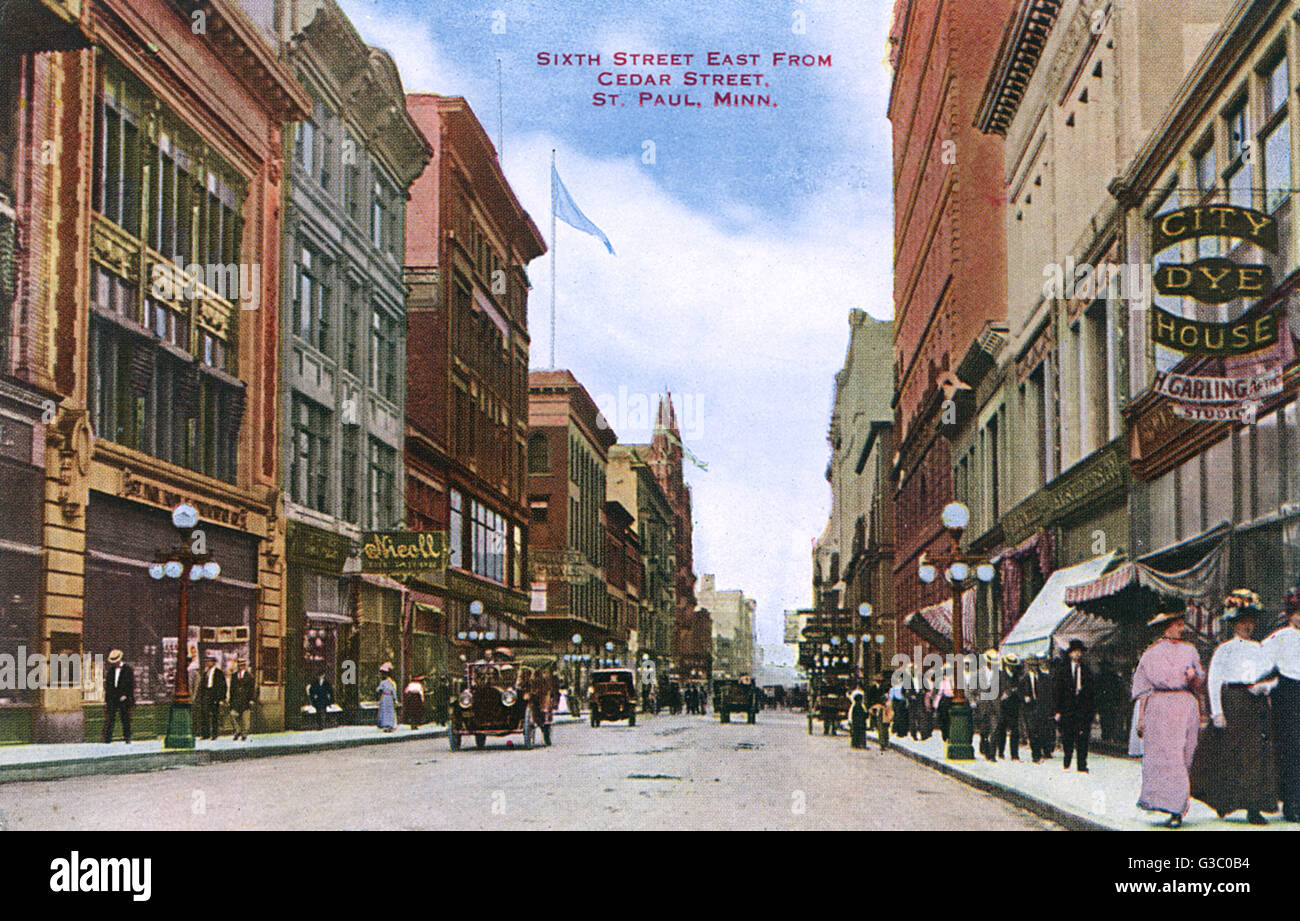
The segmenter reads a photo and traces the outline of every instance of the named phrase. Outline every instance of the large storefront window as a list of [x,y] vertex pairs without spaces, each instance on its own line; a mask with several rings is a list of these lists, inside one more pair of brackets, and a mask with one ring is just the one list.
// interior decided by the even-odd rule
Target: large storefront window
[[401,664],[401,616],[402,596],[395,592],[378,590],[366,586],[363,590],[361,609],[360,638],[360,657],[358,675],[360,700],[373,701],[377,699],[378,672],[379,666],[386,662],[392,662],[396,668]]
[[[0,573],[0,652],[17,657],[21,645],[31,652],[38,651],[37,628],[42,576],[40,545],[44,470],[0,457],[0,481],[5,484],[0,493]],[[28,689],[0,688],[0,705],[32,703],[33,692]],[[13,426],[14,422],[6,417],[0,417],[0,435],[7,434],[6,425]]]
[[[176,580],[153,581],[146,570],[156,551],[173,548],[179,538],[167,511],[95,493],[87,509],[87,552],[83,638],[85,653],[106,656],[111,649],[118,647],[134,670],[137,700],[141,703],[171,700],[178,657],[177,625],[179,590]],[[186,640],[192,654],[216,653],[232,664],[239,653],[249,654],[258,596],[257,579],[257,537],[206,523],[203,528],[213,557],[223,568],[219,579],[190,584],[188,620],[191,634]],[[204,628],[238,627],[244,630],[216,634]]]

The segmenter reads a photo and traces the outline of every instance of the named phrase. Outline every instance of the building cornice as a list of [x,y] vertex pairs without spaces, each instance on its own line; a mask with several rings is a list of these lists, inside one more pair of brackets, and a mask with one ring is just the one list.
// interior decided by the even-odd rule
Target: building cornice
[[1062,0],[1024,0],[1014,12],[1003,34],[1001,45],[984,91],[974,125],[982,132],[1004,135],[1015,116],[1030,81],[1038,65],[1062,4]]

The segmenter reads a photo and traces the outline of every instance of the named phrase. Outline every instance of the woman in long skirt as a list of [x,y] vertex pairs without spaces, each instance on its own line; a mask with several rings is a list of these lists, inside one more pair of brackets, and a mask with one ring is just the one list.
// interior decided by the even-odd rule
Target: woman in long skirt
[[1185,631],[1185,608],[1160,612],[1148,625],[1163,627],[1162,636],[1143,653],[1133,677],[1132,697],[1141,701],[1138,733],[1143,740],[1142,787],[1138,803],[1142,809],[1169,813],[1168,827],[1179,827],[1189,807],[1190,789],[1189,772],[1196,749],[1201,715],[1195,691],[1205,679],[1195,645],[1182,639]]
[[1264,640],[1261,646],[1278,677],[1278,685],[1271,695],[1272,713],[1284,818],[1290,822],[1300,822],[1300,586],[1288,592],[1285,602],[1287,622]]
[[1252,638],[1260,608],[1256,594],[1239,589],[1228,596],[1220,624],[1231,624],[1235,636],[1218,646],[1211,661],[1207,679],[1212,723],[1202,731],[1191,773],[1192,796],[1212,807],[1220,817],[1241,809],[1247,810],[1247,821],[1258,826],[1268,824],[1262,814],[1278,811],[1278,795],[1268,693],[1276,686],[1276,681],[1265,680],[1273,667],[1266,654]]
[[393,732],[396,728],[396,705],[398,690],[391,676],[393,666],[389,663],[384,663],[379,670],[381,678],[377,690],[379,702],[377,726],[385,732]]

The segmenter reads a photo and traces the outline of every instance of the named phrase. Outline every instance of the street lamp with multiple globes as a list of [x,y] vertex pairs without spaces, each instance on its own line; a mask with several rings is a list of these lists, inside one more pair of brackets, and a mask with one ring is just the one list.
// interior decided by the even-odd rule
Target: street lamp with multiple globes
[[158,552],[149,568],[149,574],[154,580],[173,579],[179,581],[179,593],[176,670],[173,697],[169,712],[167,733],[164,742],[164,748],[195,748],[188,678],[188,603],[190,583],[217,579],[220,574],[220,567],[205,549],[201,552],[194,552],[194,536],[198,523],[198,511],[189,503],[181,503],[172,511],[172,523],[181,536],[181,546]]
[[[947,760],[974,761],[972,710],[966,696],[966,675],[964,666],[959,670],[956,665],[964,659],[962,600],[963,592],[972,585],[972,565],[978,582],[989,583],[995,578],[995,570],[992,564],[964,554],[961,550],[961,538],[969,522],[970,511],[963,503],[954,501],[945,506],[942,513],[942,522],[952,541],[952,554],[944,569],[944,576],[952,588],[953,697],[949,718]],[[925,583],[933,583],[938,576],[938,567],[923,554],[919,563],[918,576]]]

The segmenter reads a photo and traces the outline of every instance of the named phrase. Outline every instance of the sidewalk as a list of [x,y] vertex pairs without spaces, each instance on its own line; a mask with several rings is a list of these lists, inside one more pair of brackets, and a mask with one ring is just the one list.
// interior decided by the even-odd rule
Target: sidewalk
[[[228,736],[213,741],[196,739],[195,749],[163,750],[161,739],[124,742],[0,746],[0,783],[30,780],[49,780],[88,775],[133,773],[254,758],[327,751],[369,745],[440,739],[446,737],[446,726],[427,724],[416,731],[402,724],[394,732],[386,733],[371,725],[339,727],[321,730],[287,731],[252,735],[248,741],[235,741]],[[574,722],[572,718],[556,717],[555,725]]]
[[[937,732],[924,742],[891,737],[891,747],[900,753],[1073,830],[1169,830],[1160,827],[1167,818],[1165,813],[1148,813],[1135,806],[1141,785],[1141,760],[1089,753],[1088,774],[1063,770],[1059,744],[1053,759],[1036,764],[1029,760],[1028,746],[1021,745],[1021,761],[988,762],[978,756],[974,762],[948,762],[944,757],[944,743]],[[1221,819],[1206,805],[1192,799],[1191,808],[1183,823],[1182,830],[1203,830],[1300,831],[1300,824],[1283,822],[1280,813],[1269,815],[1270,825],[1266,828],[1248,825],[1244,810]],[[869,736],[869,754],[880,751],[874,736]]]

